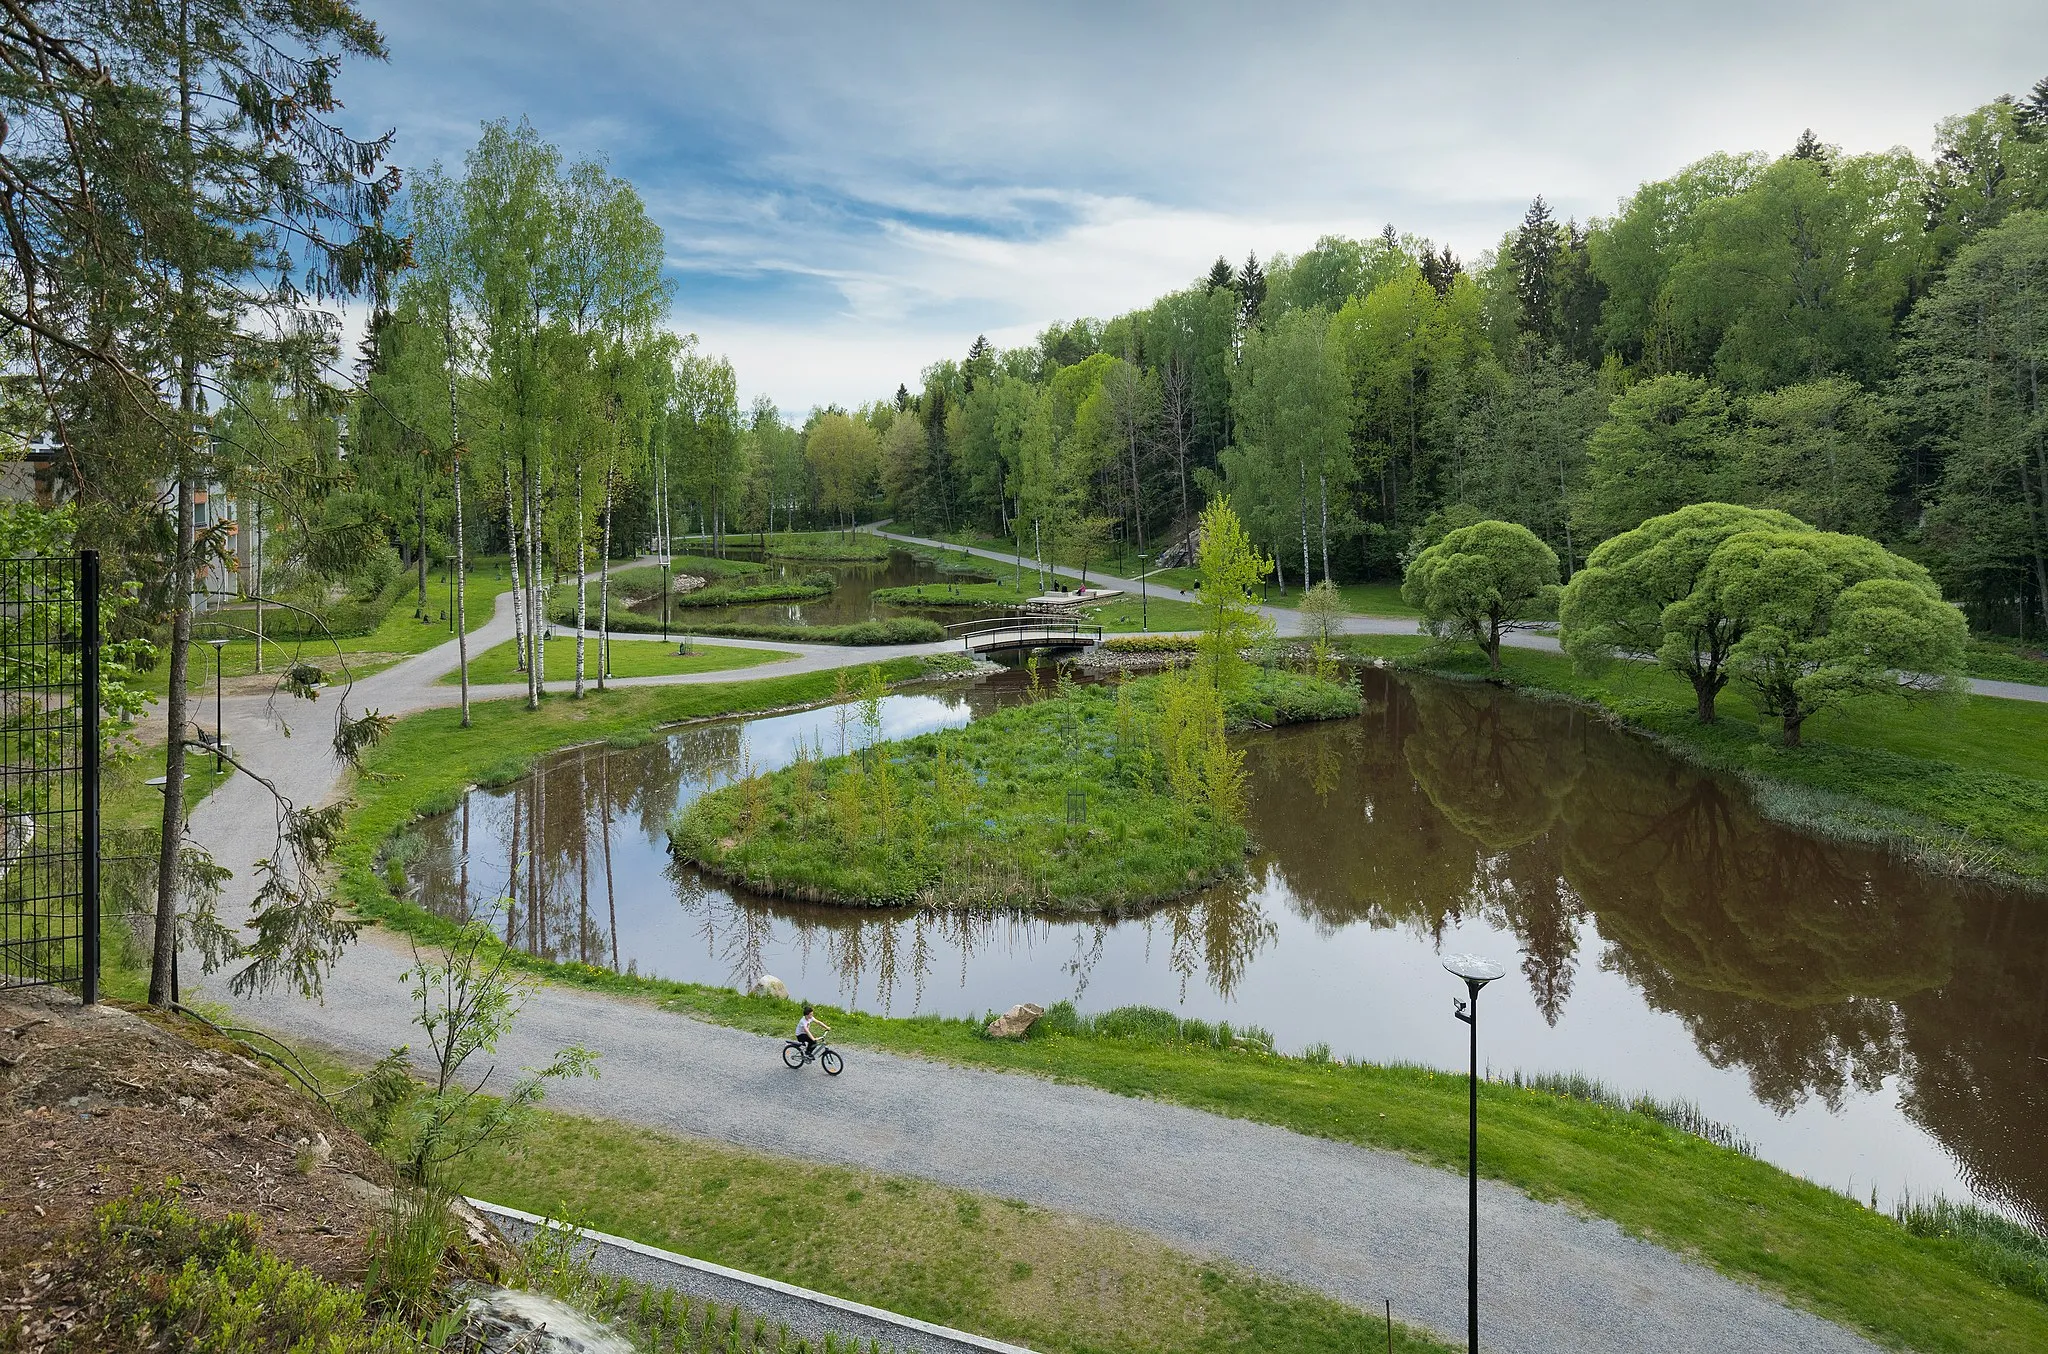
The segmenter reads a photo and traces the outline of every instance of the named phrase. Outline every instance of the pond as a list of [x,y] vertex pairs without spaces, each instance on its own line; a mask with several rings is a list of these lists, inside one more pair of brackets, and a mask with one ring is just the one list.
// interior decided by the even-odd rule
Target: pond
[[[1510,968],[1483,998],[1482,1055],[1493,1072],[1581,1071],[1625,1092],[1688,1099],[1756,1144],[1764,1158],[1858,1197],[1966,1193],[2040,1225],[2048,1217],[2048,911],[2038,897],[1935,876],[1880,849],[1819,839],[1760,819],[1741,788],[1701,774],[1573,706],[1368,668],[1360,718],[1247,736],[1252,829],[1260,847],[1244,883],[1205,892],[1140,918],[1101,922],[816,908],[747,896],[668,859],[665,828],[676,806],[737,774],[784,764],[799,744],[841,747],[844,708],[690,726],[639,749],[566,751],[511,788],[471,792],[455,812],[422,825],[421,899],[444,915],[502,914],[508,940],[535,953],[654,976],[743,987],[772,972],[800,996],[881,1012],[977,1015],[1022,1001],[1072,1000],[1087,1011],[1137,1002],[1271,1030],[1284,1050],[1325,1043],[1341,1056],[1462,1068],[1466,1051],[1440,955],[1474,950]],[[1021,693],[1014,673],[885,700],[886,737],[960,724]]]
[[[763,561],[771,573],[732,580],[741,583],[829,572],[838,582],[827,596],[797,601],[704,607],[676,607],[671,610],[672,623],[680,630],[693,620],[785,625],[837,625],[898,616],[924,617],[948,624],[1005,614],[1002,608],[948,607],[927,608],[905,607],[875,601],[872,594],[880,589],[921,584],[945,584],[975,580],[955,572],[943,572],[932,560],[893,547],[885,560],[870,562],[815,562],[762,557],[758,550],[734,548],[728,552],[733,558]],[[635,604],[634,610],[657,617],[661,614],[661,599],[658,594]],[[989,573],[1010,579],[1010,568],[990,563]]]

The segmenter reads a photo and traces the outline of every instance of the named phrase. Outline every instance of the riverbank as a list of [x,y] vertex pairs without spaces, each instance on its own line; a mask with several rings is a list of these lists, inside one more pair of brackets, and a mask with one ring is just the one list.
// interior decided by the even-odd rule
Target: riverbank
[[1226,747],[1223,729],[1345,717],[1361,708],[1355,689],[1286,671],[1259,671],[1225,709],[1196,674],[1169,675],[1108,688],[1062,686],[1056,694],[994,712],[968,725],[891,743],[879,742],[879,706],[864,701],[862,725],[842,727],[837,755],[803,754],[791,766],[700,795],[670,826],[675,856],[760,894],[854,906],[919,905],[976,910],[1023,908],[1058,914],[1118,914],[1192,892],[1238,872],[1251,843],[1242,824],[1242,756]]
[[1737,685],[1723,691],[1715,724],[1698,724],[1690,684],[1650,664],[1617,662],[1594,674],[1580,673],[1564,655],[1504,648],[1502,672],[1489,674],[1480,655],[1459,650],[1435,653],[1423,636],[1351,636],[1345,649],[1454,679],[1499,681],[1534,697],[1576,700],[1653,739],[1667,750],[1701,768],[1742,779],[1760,811],[1775,821],[1836,838],[1886,845],[1937,872],[1982,878],[2037,890],[2048,889],[2048,705],[1975,696],[1939,700],[1868,698],[1810,719],[1801,748],[1785,748]]

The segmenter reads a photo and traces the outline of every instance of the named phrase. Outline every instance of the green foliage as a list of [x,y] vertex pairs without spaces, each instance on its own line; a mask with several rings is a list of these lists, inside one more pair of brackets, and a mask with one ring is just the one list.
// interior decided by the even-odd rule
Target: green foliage
[[1030,589],[999,582],[940,583],[934,583],[876,589],[870,594],[875,602],[897,606],[934,608],[949,607],[973,607],[984,608],[1022,605],[1032,594]]
[[770,535],[766,539],[765,553],[772,558],[829,562],[880,562],[886,559],[892,547],[885,541],[866,533],[819,532]]
[[[412,966],[404,974],[415,1009],[414,1020],[426,1037],[434,1068],[430,1086],[404,1104],[393,1140],[411,1182],[430,1191],[442,1170],[488,1143],[516,1138],[553,1081],[595,1073],[596,1054],[577,1045],[561,1050],[544,1067],[523,1070],[503,1094],[486,1094],[496,1066],[465,1084],[460,1075],[473,1056],[493,1054],[532,989],[519,972],[507,967],[507,952],[484,921],[473,922],[425,956],[414,942]],[[393,1222],[401,1248],[416,1244],[416,1234],[432,1224],[407,1216]],[[432,1212],[439,1202],[424,1190],[413,1209]]]
[[1749,530],[1799,531],[1805,526],[1786,514],[1719,503],[1700,503],[1653,518],[1600,544],[1564,590],[1559,605],[1561,643],[1580,666],[1590,668],[1617,655],[1654,654],[1663,666],[1687,678],[1695,688],[1697,716],[1704,723],[1714,718],[1715,700],[1728,679],[1727,656],[1745,632],[1747,617],[1722,611],[1714,594],[1700,586],[1713,552],[1734,536]]
[[1613,400],[1607,420],[1587,442],[1588,471],[1584,493],[1574,515],[1582,530],[1595,540],[1628,530],[1648,519],[1697,502],[1734,498],[1735,463],[1729,432],[1729,400],[1724,390],[1697,376],[1667,375],[1640,382]]
[[1259,613],[1252,593],[1272,570],[1272,563],[1254,546],[1227,497],[1218,497],[1203,510],[1200,523],[1201,542],[1198,560],[1201,577],[1199,600],[1204,620],[1200,648],[1202,672],[1217,690],[1234,690],[1242,683],[1245,667],[1240,652],[1269,633],[1272,625]]
[[1342,633],[1349,611],[1344,599],[1332,582],[1326,578],[1305,592],[1299,603],[1300,634],[1319,641],[1329,641]]
[[728,584],[715,584],[693,591],[675,594],[671,605],[678,608],[707,607],[817,598],[828,595],[838,584],[837,576],[827,572],[812,572],[798,577],[765,582],[745,581]]
[[[687,620],[671,619],[669,630],[675,636],[702,635],[784,642],[870,646],[925,644],[945,639],[945,627],[927,618],[899,616],[840,625],[818,626],[711,620],[692,617]],[[661,616],[624,611],[613,613],[612,623],[614,630],[644,634],[661,632]]]
[[1431,633],[1440,639],[1465,639],[1477,644],[1495,670],[1500,666],[1499,650],[1503,634],[1556,614],[1559,571],[1557,554],[1524,526],[1496,521],[1484,521],[1448,532],[1441,541],[1422,550],[1408,564],[1403,585],[1403,599],[1420,610]]
[[1176,653],[1194,655],[1198,650],[1198,639],[1190,636],[1167,634],[1108,635],[1100,646],[1107,651],[1115,653]]
[[[1114,911],[1180,894],[1238,869],[1245,848],[1242,755],[1227,744],[1225,703],[1205,677],[1183,669],[1109,690],[1063,684],[1057,695],[898,744],[880,744],[879,691],[868,687],[855,708],[861,733],[842,756],[805,753],[784,770],[751,777],[698,798],[670,826],[675,853],[766,893],[860,904],[917,903],[968,909],[1028,905],[1063,911]],[[1281,672],[1257,674],[1229,712],[1241,723],[1354,715],[1358,696],[1348,687]]]
[[384,1218],[370,1238],[368,1270],[364,1282],[365,1293],[377,1306],[414,1322],[428,1316],[435,1306],[444,1255],[460,1234],[450,1212],[448,1195],[436,1186],[407,1185],[393,1191],[387,1204]]
[[1786,745],[1798,745],[1802,723],[1816,712],[1851,697],[1917,688],[1953,689],[1963,667],[1967,628],[1960,611],[1944,601],[1924,569],[1863,538],[1804,530],[1751,530],[1732,537],[1715,550],[1702,575],[1699,592],[1716,613],[1745,621],[1744,632],[1729,651],[1729,671],[1752,688],[1759,709],[1782,720]]
[[327,1281],[261,1247],[257,1219],[240,1213],[213,1220],[199,1218],[175,1197],[176,1181],[170,1181],[162,1194],[132,1196],[99,1209],[84,1263],[110,1304],[92,1316],[98,1328],[73,1330],[77,1348],[125,1348],[164,1343],[193,1354],[243,1354],[247,1351],[321,1350],[325,1354],[410,1354],[422,1346],[412,1320],[376,1313],[357,1290]]

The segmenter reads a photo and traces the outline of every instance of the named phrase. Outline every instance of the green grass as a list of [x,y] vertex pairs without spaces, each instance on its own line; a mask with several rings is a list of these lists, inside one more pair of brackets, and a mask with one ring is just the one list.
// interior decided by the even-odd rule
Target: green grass
[[[1236,814],[1173,784],[1154,726],[1163,679],[1148,678],[1118,688],[1081,687],[983,716],[967,726],[868,747],[857,723],[846,735],[853,753],[814,758],[701,795],[670,826],[674,853],[758,892],[856,905],[921,904],[978,909],[1028,907],[1055,912],[1117,912],[1183,894],[1240,870],[1249,839]],[[1283,672],[1259,672],[1232,710],[1241,720],[1270,724],[1357,714],[1359,699],[1350,687]]]
[[[1581,673],[1561,655],[1506,648],[1502,681],[1599,705],[1700,766],[1741,777],[1753,786],[1760,809],[1781,821],[1852,839],[1901,843],[1928,863],[2036,883],[2048,878],[2048,704],[1974,696],[1947,700],[1870,697],[1824,713],[1807,722],[1803,747],[1787,749],[1737,685],[1722,692],[1714,725],[1697,724],[1691,687],[1679,677],[1649,664],[1616,662],[1593,674]],[[1345,644],[1355,652],[1400,656],[1448,675],[1485,676],[1483,659],[1465,650],[1430,656],[1421,637],[1351,637]]]
[[1977,678],[2048,686],[2048,650],[2043,650],[2039,643],[2027,644],[2015,640],[1980,637],[1970,641],[1966,657],[1968,675]]
[[[620,678],[694,673],[740,669],[795,657],[784,651],[731,646],[705,646],[680,657],[668,643],[643,640],[623,640],[611,644],[612,676]],[[517,641],[507,641],[470,658],[470,680],[473,685],[520,682],[524,679],[517,665]],[[558,636],[546,642],[545,669],[550,681],[569,680],[574,676],[575,638]],[[586,681],[595,681],[599,649],[595,638],[586,638]],[[460,684],[459,673],[449,673],[438,680],[444,685]]]
[[[296,657],[321,669],[331,683],[344,676],[336,652],[344,655],[350,672],[358,679],[453,639],[453,630],[441,616],[447,601],[447,575],[430,570],[428,591],[432,620],[422,622],[413,615],[416,593],[405,592],[375,628],[363,634],[342,637],[330,644],[326,639],[267,639],[264,649],[266,673],[282,673]],[[188,677],[189,689],[206,691],[214,681],[214,653],[207,640],[219,634],[230,640],[221,650],[221,675],[227,679],[255,673],[254,613],[253,608],[239,607],[196,620]],[[488,559],[475,562],[466,580],[464,612],[471,632],[492,619],[497,597],[510,590],[509,578],[499,576],[502,558],[495,563]],[[139,677],[140,686],[161,696],[169,687],[169,655],[160,654],[155,667]],[[275,608],[266,608],[266,617],[279,614]]]
[[1112,632],[1169,631],[1188,631],[1203,629],[1204,613],[1195,602],[1153,594],[1146,598],[1130,592],[1100,604],[1085,605],[1080,609],[1085,619]]
[[874,601],[891,605],[910,607],[989,607],[1020,606],[1034,594],[1028,589],[1020,589],[1008,583],[986,582],[941,582],[876,589],[871,595]]
[[[2048,1348],[2048,1305],[1987,1276],[1963,1239],[1915,1235],[1890,1216],[1642,1113],[1529,1087],[1490,1082],[1481,1086],[1482,1172],[1542,1199],[1567,1201],[1672,1249],[1689,1254],[1884,1342],[1932,1352]],[[1156,1012],[1064,1022],[1057,1006],[1029,1040],[986,1039],[979,1021],[925,1016],[899,1020],[821,1007],[836,1042],[1003,1071],[1028,1073],[1271,1124],[1319,1137],[1396,1151],[1448,1170],[1461,1170],[1465,1159],[1465,1077],[1418,1068],[1318,1063],[1268,1053],[1256,1037],[1240,1043],[1226,1030]],[[723,989],[674,985],[669,1009],[766,1034],[781,1034],[795,1020],[795,1005]]]
[[[463,1192],[725,1265],[1054,1354],[1145,1354],[1172,1351],[1283,1350],[1314,1354],[1385,1348],[1384,1319],[1226,1263],[1187,1256],[1142,1233],[905,1177],[806,1162],[613,1122],[542,1111],[519,1151],[487,1151],[459,1168]],[[1397,1324],[1395,1349],[1416,1352],[1449,1348]]]
[[[667,629],[672,637],[699,635],[800,643],[864,646],[933,643],[946,637],[944,628],[935,621],[917,617],[900,616],[836,625],[802,625],[705,619],[683,608],[672,614]],[[660,634],[664,628],[661,616],[618,609],[609,617],[613,632],[620,634]]]
[[769,533],[765,537],[728,536],[728,543],[735,546],[759,545],[770,558],[832,562],[876,562],[886,559],[891,544],[870,534],[860,533],[825,532]]

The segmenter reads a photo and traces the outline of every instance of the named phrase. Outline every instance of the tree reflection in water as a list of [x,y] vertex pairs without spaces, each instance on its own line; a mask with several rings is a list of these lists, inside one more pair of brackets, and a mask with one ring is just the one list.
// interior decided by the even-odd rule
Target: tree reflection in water
[[[1602,946],[1598,964],[1684,1024],[1708,1065],[1743,1071],[1758,1102],[1782,1113],[1813,1099],[1833,1109],[1896,1078],[1905,1113],[1947,1145],[1978,1192],[2038,1221],[2048,1197],[2048,911],[2038,899],[1934,877],[1880,850],[1808,837],[1761,820],[1742,791],[1702,775],[1573,707],[1527,700],[1493,688],[1366,672],[1367,712],[1357,720],[1261,733],[1245,740],[1256,857],[1248,877],[1138,918],[1051,922],[1023,915],[832,909],[738,896],[666,858],[666,825],[677,804],[754,760],[742,723],[698,725],[637,749],[566,752],[517,785],[468,797],[458,811],[421,827],[428,846],[408,868],[428,906],[459,917],[508,896],[506,939],[536,954],[609,966],[664,963],[662,945],[635,933],[689,937],[732,985],[748,987],[774,963],[820,964],[845,1001],[880,1010],[923,1009],[935,985],[956,1005],[977,956],[1005,960],[1051,949],[1076,1001],[1117,962],[1166,966],[1185,999],[1199,988],[1229,999],[1278,940],[1288,911],[1308,924],[1290,935],[1326,938],[1350,926],[1405,930],[1427,945],[1470,920],[1513,934],[1537,1009],[1554,1025],[1570,1008],[1582,943]],[[830,712],[816,723],[830,750]],[[1136,929],[1141,945],[1110,943]]]

